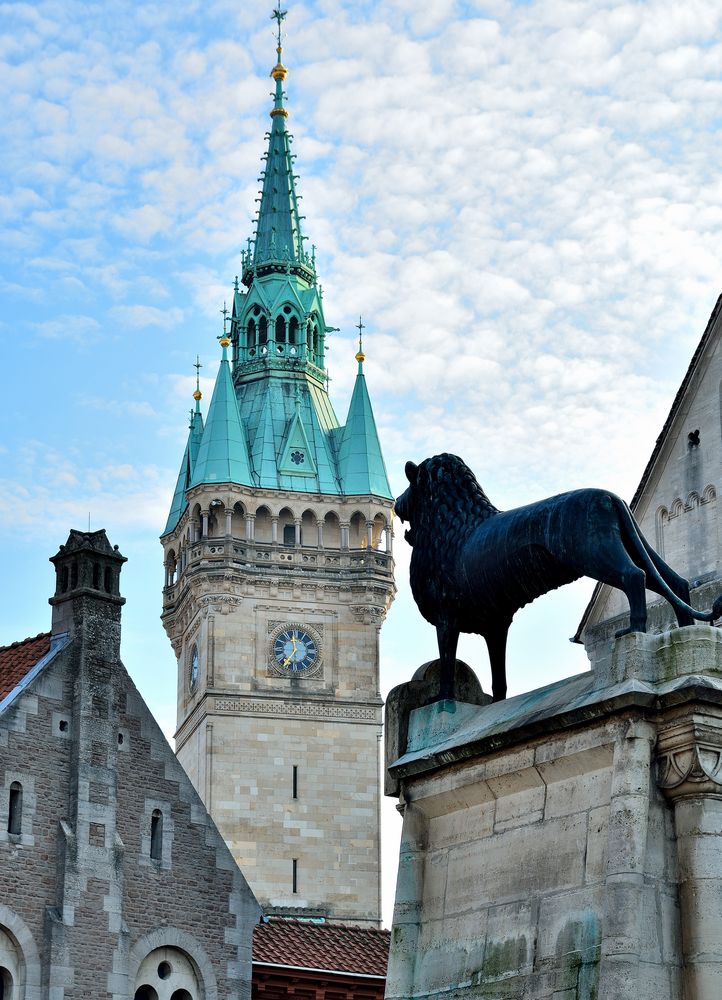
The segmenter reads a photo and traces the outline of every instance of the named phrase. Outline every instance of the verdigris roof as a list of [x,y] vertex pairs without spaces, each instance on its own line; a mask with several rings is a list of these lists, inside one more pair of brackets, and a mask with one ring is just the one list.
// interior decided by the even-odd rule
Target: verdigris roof
[[359,361],[357,375],[346,423],[341,433],[338,457],[339,475],[343,484],[344,493],[364,495],[371,494],[393,499],[382,454],[374,417],[363,371],[363,361]]
[[197,455],[192,471],[191,487],[206,483],[234,483],[248,486],[253,485],[246,439],[239,413],[227,355],[227,349],[224,345],[223,354]]
[[192,476],[203,432],[203,420],[197,400],[195,410],[191,415],[191,420],[188,437],[175,488],[167,521],[163,533],[167,533],[175,528],[187,506],[186,491],[190,487]]

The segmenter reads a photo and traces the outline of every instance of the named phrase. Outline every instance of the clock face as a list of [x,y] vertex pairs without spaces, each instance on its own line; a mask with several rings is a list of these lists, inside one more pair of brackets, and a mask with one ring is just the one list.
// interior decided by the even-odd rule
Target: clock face
[[199,674],[199,656],[197,647],[194,643],[191,654],[189,681],[189,688],[191,692],[194,692],[197,686]]
[[284,628],[276,637],[273,644],[273,654],[278,665],[291,672],[303,672],[308,670],[316,663],[319,653],[317,644],[313,637],[302,627],[294,625]]

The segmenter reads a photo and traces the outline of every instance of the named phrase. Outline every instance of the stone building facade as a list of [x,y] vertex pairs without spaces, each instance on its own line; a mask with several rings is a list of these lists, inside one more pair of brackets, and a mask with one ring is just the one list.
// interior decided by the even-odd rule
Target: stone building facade
[[213,1000],[250,997],[252,932],[260,914],[259,906],[191,783],[119,659],[121,617],[120,572],[124,559],[102,531],[72,533],[54,558],[56,578],[51,631],[0,650],[0,940],[0,997],[21,1000],[103,997],[114,1000]]
[[[388,722],[390,792],[398,795],[404,818],[386,993],[387,1000],[435,997],[460,1000],[718,1000],[722,981],[720,944],[722,881],[722,631],[702,624],[655,635],[636,633],[616,641],[611,656],[581,675],[484,707],[461,702],[420,704],[411,686],[391,693],[388,703],[398,710]],[[397,757],[400,719],[407,732]]]
[[366,383],[361,338],[356,356],[357,374],[345,424],[339,424],[330,401],[325,356],[328,327],[313,253],[304,250],[288,130],[279,32],[278,60],[272,72],[276,87],[256,232],[242,256],[242,273],[233,290],[232,307],[221,338],[222,358],[205,420],[197,388],[187,444],[162,541],[166,573],[162,619],[178,661],[178,755],[267,913],[380,924],[380,752],[379,631],[394,594],[392,546],[392,499]]
[[[693,606],[707,610],[722,590],[722,539],[718,497],[722,488],[722,296],[716,304],[682,382],[630,505],[645,536],[670,566],[691,582]],[[583,641],[591,658],[609,653],[615,632],[628,625],[628,606],[623,593],[607,586],[597,585],[578,630],[577,641]],[[667,602],[648,591],[649,630],[662,631],[675,625],[674,615]]]

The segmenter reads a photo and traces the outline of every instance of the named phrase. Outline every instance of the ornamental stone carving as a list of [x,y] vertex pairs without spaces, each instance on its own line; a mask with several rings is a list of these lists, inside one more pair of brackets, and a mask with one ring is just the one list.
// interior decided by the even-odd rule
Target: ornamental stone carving
[[703,716],[693,715],[679,721],[660,732],[657,744],[657,778],[660,788],[669,797],[691,795],[722,794],[722,719],[715,716]]

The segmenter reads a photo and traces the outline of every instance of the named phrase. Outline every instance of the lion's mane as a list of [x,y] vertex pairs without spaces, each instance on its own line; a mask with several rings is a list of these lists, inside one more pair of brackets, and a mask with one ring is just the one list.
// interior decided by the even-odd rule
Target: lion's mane
[[418,474],[413,488],[413,551],[411,565],[411,579],[412,589],[425,617],[440,605],[453,599],[456,590],[455,575],[456,555],[473,529],[499,511],[491,502],[472,472],[462,459],[452,454],[444,453],[424,460],[418,467]]

